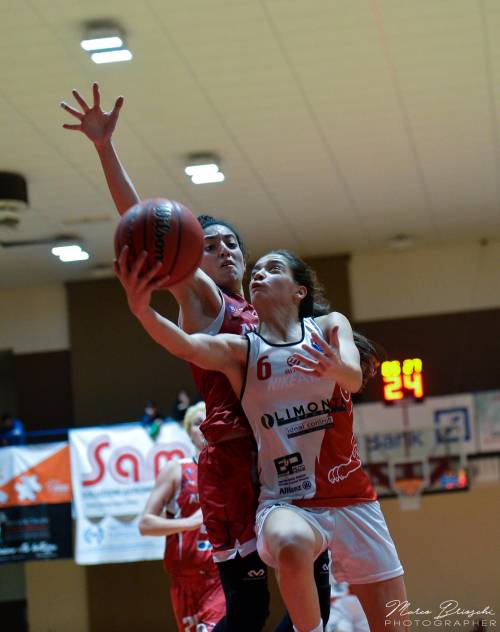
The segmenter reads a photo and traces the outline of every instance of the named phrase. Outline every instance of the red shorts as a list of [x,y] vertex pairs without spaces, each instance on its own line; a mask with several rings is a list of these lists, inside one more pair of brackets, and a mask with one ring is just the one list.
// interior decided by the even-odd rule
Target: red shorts
[[258,502],[258,490],[256,470],[256,445],[253,437],[246,436],[214,444],[209,444],[200,453],[198,463],[198,484],[200,504],[209,539],[213,547],[213,556],[215,561],[223,561],[232,557],[239,551],[242,557],[256,550],[255,519]]
[[172,604],[179,632],[211,632],[219,620],[225,615],[226,605],[224,593],[217,573],[209,575],[171,576],[172,585],[170,589]]

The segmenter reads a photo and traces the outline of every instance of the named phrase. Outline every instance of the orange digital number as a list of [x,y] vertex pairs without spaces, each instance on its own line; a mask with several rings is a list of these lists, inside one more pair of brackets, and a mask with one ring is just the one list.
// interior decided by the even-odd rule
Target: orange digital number
[[384,386],[384,398],[386,402],[392,402],[402,400],[405,396],[409,394],[416,399],[423,399],[424,393],[422,375],[422,360],[419,358],[410,358],[402,361],[396,360],[386,361],[382,363],[381,370]]
[[396,377],[384,378],[384,397],[386,401],[395,401],[399,400],[403,398],[403,394],[402,389],[403,385],[402,376],[394,376]]
[[422,373],[413,373],[410,375],[404,375],[403,382],[404,388],[410,391],[413,391],[413,396],[419,399],[423,397],[423,392]]

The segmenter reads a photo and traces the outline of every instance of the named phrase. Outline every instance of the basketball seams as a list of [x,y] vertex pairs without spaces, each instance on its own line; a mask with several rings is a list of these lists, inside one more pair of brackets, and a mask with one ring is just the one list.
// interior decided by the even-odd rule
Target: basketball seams
[[175,211],[177,232],[176,239],[176,245],[172,262],[169,270],[166,274],[170,275],[174,273],[176,264],[180,250],[180,246],[182,231],[182,216],[179,211],[178,206],[176,202],[172,202],[173,210]]

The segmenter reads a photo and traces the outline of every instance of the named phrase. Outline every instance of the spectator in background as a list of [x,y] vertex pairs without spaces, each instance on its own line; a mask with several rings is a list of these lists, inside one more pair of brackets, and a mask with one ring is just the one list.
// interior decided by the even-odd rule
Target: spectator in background
[[159,411],[156,401],[152,400],[148,400],[145,405],[144,412],[142,419],[142,424],[153,440],[156,439],[157,436],[165,419],[165,417],[163,413]]
[[191,404],[191,400],[189,394],[185,389],[181,389],[178,393],[176,397],[175,401],[172,407],[171,418],[178,422],[182,422],[184,418],[186,412]]
[[22,421],[14,417],[11,413],[7,412],[2,415],[0,429],[0,445],[5,446],[24,445],[25,441],[24,427]]

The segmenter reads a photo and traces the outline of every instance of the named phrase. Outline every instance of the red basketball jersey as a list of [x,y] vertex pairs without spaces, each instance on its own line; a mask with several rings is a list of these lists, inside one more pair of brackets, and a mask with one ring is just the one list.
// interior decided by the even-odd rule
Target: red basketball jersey
[[[203,525],[200,529],[178,533],[167,536],[164,557],[164,568],[171,575],[195,575],[201,573],[217,573],[212,557],[212,548],[206,534],[206,530]],[[175,518],[189,517],[200,508],[197,482],[198,472],[197,464],[190,459],[183,459],[180,463],[182,469],[180,486],[175,496],[166,507],[168,513]]]
[[[203,369],[191,364],[191,369],[197,389],[206,404],[207,415],[200,428],[208,443],[216,443],[223,439],[227,439],[236,431],[240,435],[242,430],[252,433],[238,398],[235,394],[229,381],[223,373]],[[224,302],[224,316],[221,326],[215,333],[244,334],[256,328],[258,324],[258,316],[253,307],[242,297],[236,294],[221,291]]]

